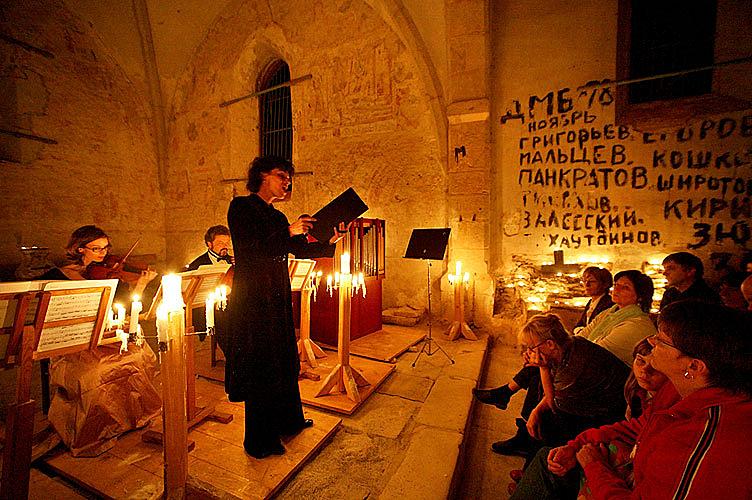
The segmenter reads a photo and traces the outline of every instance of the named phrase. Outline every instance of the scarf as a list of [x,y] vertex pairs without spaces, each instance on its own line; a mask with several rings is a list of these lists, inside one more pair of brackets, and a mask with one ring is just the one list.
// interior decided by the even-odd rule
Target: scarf
[[594,323],[592,329],[587,335],[587,339],[595,343],[610,334],[613,328],[623,322],[631,318],[642,316],[646,314],[638,305],[633,304],[620,309],[618,305],[615,305],[601,313],[598,317],[603,316],[603,318]]

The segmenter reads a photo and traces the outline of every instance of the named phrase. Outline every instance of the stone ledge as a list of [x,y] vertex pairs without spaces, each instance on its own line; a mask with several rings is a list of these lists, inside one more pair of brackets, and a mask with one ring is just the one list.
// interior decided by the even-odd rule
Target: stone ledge
[[472,388],[476,386],[481,375],[488,351],[489,335],[481,335],[478,341],[461,340],[453,343],[442,340],[441,344],[455,360],[455,364],[445,364],[415,419],[415,423],[405,455],[395,473],[391,475],[379,499],[429,499],[448,498],[456,484],[455,476],[462,463],[465,432],[472,417],[473,400]]

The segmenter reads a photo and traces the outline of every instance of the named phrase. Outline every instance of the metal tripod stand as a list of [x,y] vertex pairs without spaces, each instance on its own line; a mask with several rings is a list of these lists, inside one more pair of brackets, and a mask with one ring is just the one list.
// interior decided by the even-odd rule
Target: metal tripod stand
[[455,362],[452,357],[440,346],[438,344],[434,345],[432,335],[432,320],[431,297],[431,261],[427,259],[428,267],[427,265],[428,302],[428,315],[427,319],[428,327],[428,335],[411,366],[414,368],[421,355],[425,353],[427,356],[431,356],[436,353],[439,352],[443,353],[453,365]]

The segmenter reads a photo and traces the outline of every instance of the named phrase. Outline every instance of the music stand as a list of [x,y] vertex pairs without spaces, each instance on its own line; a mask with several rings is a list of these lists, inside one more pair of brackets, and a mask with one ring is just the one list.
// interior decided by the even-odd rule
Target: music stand
[[428,357],[440,351],[454,364],[454,360],[442,347],[437,344],[434,349],[432,334],[431,284],[431,260],[443,260],[451,229],[449,228],[431,228],[429,229],[413,229],[404,258],[425,260],[427,264],[428,310],[428,335],[416,357],[412,364],[414,368],[420,356],[424,352]]

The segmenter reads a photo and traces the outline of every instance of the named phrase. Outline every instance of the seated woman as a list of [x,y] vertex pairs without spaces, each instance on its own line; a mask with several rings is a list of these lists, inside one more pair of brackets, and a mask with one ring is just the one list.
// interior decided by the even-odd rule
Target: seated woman
[[602,312],[614,305],[610,292],[610,290],[613,285],[613,277],[610,271],[601,267],[590,266],[585,269],[582,274],[582,283],[585,289],[586,294],[590,297],[580,318],[573,328],[575,333],[586,326]]
[[[636,270],[629,270],[616,273],[612,295],[614,305],[597,315],[589,324],[579,331],[577,335],[582,336],[608,350],[622,360],[627,368],[632,362],[631,352],[637,342],[655,333],[655,328],[647,313],[652,302],[653,286],[652,280],[646,275]],[[521,413],[521,418],[517,420],[517,433],[509,439],[493,443],[492,450],[503,455],[516,455],[527,457],[536,447],[528,434],[526,422],[530,414],[541,398],[541,386],[536,374],[522,369],[514,378],[513,382],[498,389],[507,394],[506,402],[513,393],[512,388],[527,385],[528,391]]]
[[[114,446],[113,438],[129,430],[147,425],[151,419],[159,415],[161,408],[161,398],[153,383],[157,366],[155,354],[147,344],[140,347],[131,344],[127,352],[120,354],[118,344],[100,345],[95,349],[51,359],[50,372],[51,402],[48,415],[49,419],[74,456],[95,456]],[[58,279],[85,279],[87,266],[93,262],[103,261],[110,247],[110,241],[105,232],[96,226],[91,225],[79,228],[73,232],[66,248],[70,263],[58,269]],[[142,294],[144,288],[157,274],[153,271],[145,271],[133,285],[129,292]],[[49,273],[41,279],[53,279],[57,276]]]
[[607,350],[581,337],[570,337],[557,315],[543,314],[534,317],[523,327],[518,337],[519,343],[525,347],[526,364],[538,366],[545,395],[531,413],[526,426],[529,435],[536,439],[539,446],[566,442],[584,429],[617,421],[624,417],[625,405],[623,390],[629,371],[622,362]]
[[615,274],[612,296],[615,305],[599,314],[591,323],[576,333],[607,349],[629,366],[632,362],[632,350],[639,341],[655,333],[655,327],[647,314],[652,303],[653,283],[651,278],[637,270],[626,270]]
[[[584,432],[564,446],[551,450],[541,449],[526,472],[512,498],[519,499],[575,498],[577,490],[577,463],[583,469],[593,498],[716,498],[743,499],[752,498],[752,477],[749,473],[748,457],[752,454],[752,442],[748,438],[752,429],[752,337],[748,333],[751,317],[749,313],[694,300],[673,302],[660,313],[658,333],[650,338],[653,350],[650,360],[652,367],[666,375],[670,382],[660,389],[645,413],[637,418]],[[634,482],[632,486],[610,466],[605,444],[617,440],[633,446]]]

